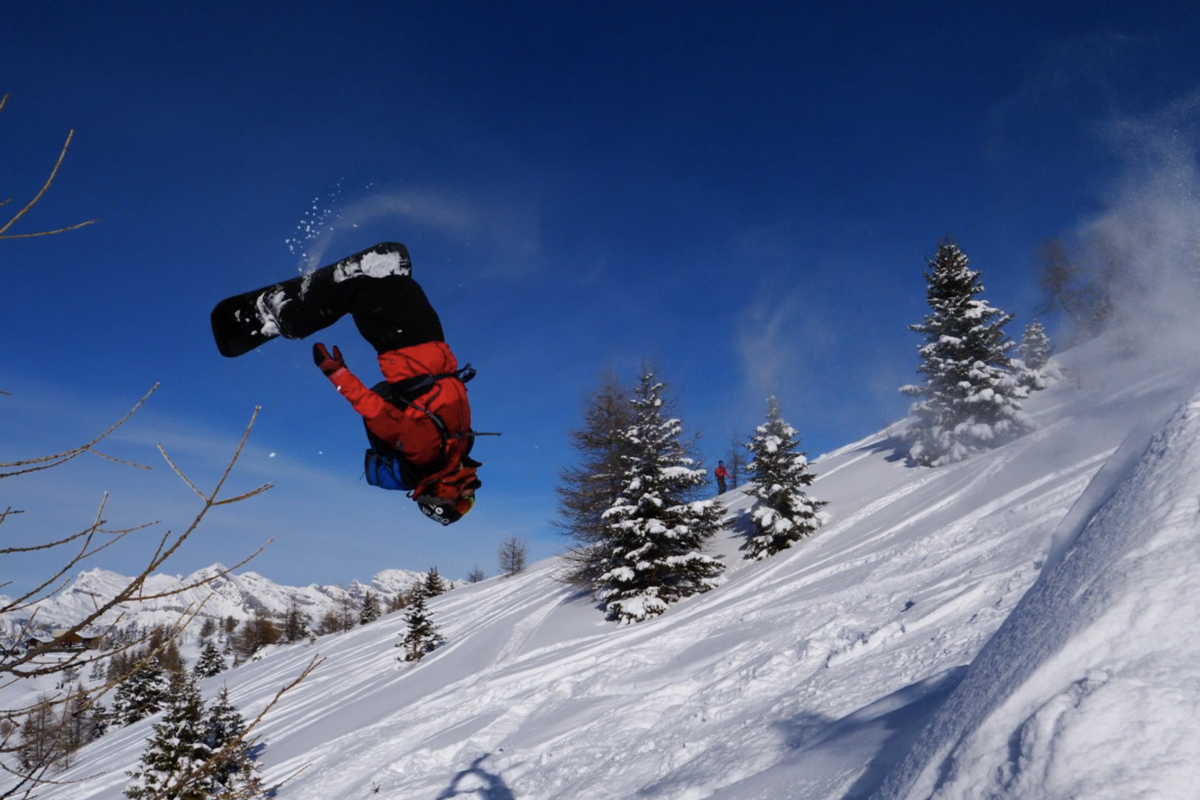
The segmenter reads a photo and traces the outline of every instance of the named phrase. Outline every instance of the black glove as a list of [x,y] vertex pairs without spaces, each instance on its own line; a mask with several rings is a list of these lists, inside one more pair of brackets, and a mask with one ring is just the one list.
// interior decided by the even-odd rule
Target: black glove
[[339,349],[336,345],[333,348],[332,355],[327,351],[325,345],[321,343],[318,343],[313,346],[313,356],[314,362],[325,375],[329,376],[341,369],[346,367]]

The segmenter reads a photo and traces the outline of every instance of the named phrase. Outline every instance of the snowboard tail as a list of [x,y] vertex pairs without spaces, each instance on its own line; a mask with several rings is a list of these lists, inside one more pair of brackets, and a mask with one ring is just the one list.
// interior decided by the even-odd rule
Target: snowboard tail
[[[238,357],[277,337],[300,339],[331,325],[345,313],[343,309],[305,301],[310,289],[323,283],[340,283],[357,278],[380,278],[393,275],[411,276],[411,265],[407,251],[403,244],[388,242],[379,244],[310,273],[265,287],[226,298],[217,304],[210,315],[212,332],[219,351],[225,357]],[[318,297],[336,293],[315,292]]]

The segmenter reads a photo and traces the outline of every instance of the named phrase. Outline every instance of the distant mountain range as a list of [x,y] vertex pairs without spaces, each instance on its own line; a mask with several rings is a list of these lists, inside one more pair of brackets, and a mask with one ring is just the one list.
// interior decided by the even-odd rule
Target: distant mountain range
[[[354,580],[346,586],[315,584],[303,587],[280,585],[251,570],[240,574],[227,573],[224,566],[215,564],[186,576],[154,575],[146,580],[144,595],[157,595],[187,586],[195,587],[164,598],[127,603],[98,621],[102,626],[118,622],[121,629],[135,625],[145,628],[158,624],[173,624],[189,609],[201,609],[189,627],[199,627],[207,617],[217,620],[233,617],[240,622],[252,618],[260,609],[279,617],[285,612],[292,598],[297,598],[310,624],[315,624],[329,611],[334,611],[347,596],[360,603],[369,591],[374,593],[384,608],[398,594],[407,591],[414,583],[424,580],[425,573],[399,569],[381,570],[368,584]],[[37,630],[69,627],[84,619],[91,610],[116,596],[133,579],[113,572],[97,568],[81,572],[68,588],[31,609],[0,615],[0,637],[9,638],[21,632],[32,617]],[[208,584],[199,585],[207,578],[213,578]],[[8,599],[0,596],[0,604]]]

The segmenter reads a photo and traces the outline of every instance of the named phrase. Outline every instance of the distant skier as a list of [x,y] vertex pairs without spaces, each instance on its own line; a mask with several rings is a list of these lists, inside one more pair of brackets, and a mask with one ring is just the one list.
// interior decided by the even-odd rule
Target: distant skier
[[719,494],[724,494],[727,490],[726,480],[729,478],[730,474],[724,465],[723,461],[719,461],[714,474],[718,484]]
[[425,516],[445,526],[456,521],[472,509],[480,482],[476,473],[481,464],[469,457],[474,440],[465,382],[475,375],[473,368],[460,368],[445,340],[439,317],[412,276],[410,258],[404,244],[384,243],[298,278],[228,299],[213,309],[212,326],[220,351],[227,356],[237,356],[276,336],[300,340],[331,325],[349,313],[363,338],[375,348],[385,380],[368,389],[346,366],[336,345],[329,351],[323,343],[313,344],[313,361],[363,417],[370,446],[365,454],[364,469],[369,485],[408,492]]

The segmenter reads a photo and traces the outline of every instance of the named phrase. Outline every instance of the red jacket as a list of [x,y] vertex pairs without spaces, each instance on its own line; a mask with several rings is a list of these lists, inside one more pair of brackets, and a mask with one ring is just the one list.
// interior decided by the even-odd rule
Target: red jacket
[[[331,374],[329,379],[364,418],[371,432],[397,449],[415,470],[424,474],[450,467],[457,468],[463,449],[463,440],[452,440],[447,464],[439,464],[444,442],[435,422],[422,409],[438,416],[451,436],[469,431],[471,422],[465,386],[456,378],[440,379],[424,394],[414,399],[413,405],[399,408],[368,388],[345,367]],[[456,358],[444,342],[428,342],[418,345],[386,352],[378,355],[380,368],[388,383],[394,383],[417,376],[452,373],[458,370]]]
[[719,465],[715,471],[715,477],[720,478],[727,478],[731,475],[727,470],[724,465]]

